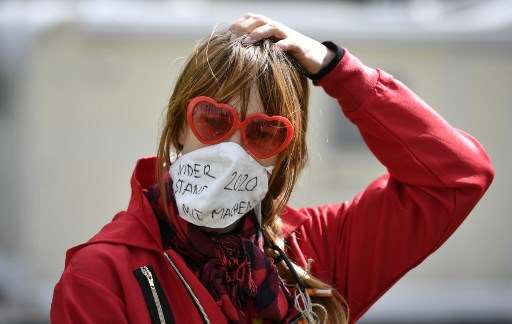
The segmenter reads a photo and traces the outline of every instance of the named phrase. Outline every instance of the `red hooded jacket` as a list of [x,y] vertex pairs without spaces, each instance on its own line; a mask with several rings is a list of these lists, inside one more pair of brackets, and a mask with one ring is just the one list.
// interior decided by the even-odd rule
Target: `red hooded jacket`
[[[459,226],[481,198],[493,180],[495,170],[482,145],[468,133],[452,126],[404,84],[383,70],[366,66],[345,48],[345,54],[336,66],[314,84],[320,86],[339,103],[345,116],[356,125],[369,148],[388,171],[374,180],[351,200],[332,204],[295,209],[288,206],[282,216],[288,256],[298,264],[306,267],[308,257],[312,259],[312,273],[337,288],[350,305],[350,323],[354,323],[398,280],[441,246]],[[91,240],[67,250],[64,271],[54,290],[51,311],[51,323],[227,323],[220,309],[208,292],[174,250],[163,250],[158,222],[143,192],[155,179],[155,157],[143,157],[137,163],[131,179],[132,194],[127,210],[119,212]]]

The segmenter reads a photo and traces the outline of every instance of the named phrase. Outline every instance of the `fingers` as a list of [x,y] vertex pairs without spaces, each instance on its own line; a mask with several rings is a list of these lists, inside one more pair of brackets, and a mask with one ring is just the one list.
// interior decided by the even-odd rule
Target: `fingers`
[[229,28],[231,31],[239,36],[251,33],[255,29],[271,22],[269,18],[260,14],[256,14],[249,12],[239,18],[231,24]]
[[284,38],[275,43],[276,46],[280,47],[283,51],[287,51],[292,52],[297,50],[297,49],[294,42],[290,41],[290,39],[288,38]]
[[277,26],[272,23],[268,23],[263,25],[256,28],[250,32],[244,42],[249,43],[253,43],[258,41],[262,39],[273,37],[277,39],[282,39],[286,37],[285,33]]
[[271,19],[263,15],[248,12],[233,22],[229,28],[233,34],[237,37],[244,35],[245,36],[242,40],[242,44],[250,46],[250,44],[255,43],[263,39],[272,38],[274,45],[289,53],[295,57],[299,62],[305,66],[310,66],[316,64],[310,62],[311,60],[307,54],[318,48],[319,45],[325,48],[325,46],[310,38],[294,30],[286,25]]
[[237,23],[232,24],[230,28],[232,32],[236,33],[239,36],[250,33],[252,30],[260,26],[265,24],[266,23],[260,20],[250,19],[245,19]]

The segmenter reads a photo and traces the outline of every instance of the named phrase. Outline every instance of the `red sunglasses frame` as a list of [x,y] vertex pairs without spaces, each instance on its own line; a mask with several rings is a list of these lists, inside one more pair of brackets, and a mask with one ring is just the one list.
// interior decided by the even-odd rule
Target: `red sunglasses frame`
[[[241,137],[243,146],[254,156],[259,159],[263,159],[271,157],[283,151],[289,144],[293,138],[294,130],[292,123],[285,117],[277,115],[272,116],[262,113],[255,113],[248,116],[242,121],[240,121],[238,111],[230,105],[225,103],[220,103],[208,96],[197,96],[190,100],[187,106],[187,121],[195,136],[204,144],[215,144],[221,142],[232,135],[237,129],[241,129]],[[254,152],[247,143],[245,129],[248,124],[255,119],[263,119],[267,121],[272,121],[276,120],[282,122],[287,129],[287,134],[285,140],[274,150],[266,154],[261,154],[258,152]],[[229,112],[233,118],[233,124],[228,132],[218,139],[214,140],[210,140],[202,138],[193,120],[194,107],[200,102],[207,102],[220,109],[223,109]]]

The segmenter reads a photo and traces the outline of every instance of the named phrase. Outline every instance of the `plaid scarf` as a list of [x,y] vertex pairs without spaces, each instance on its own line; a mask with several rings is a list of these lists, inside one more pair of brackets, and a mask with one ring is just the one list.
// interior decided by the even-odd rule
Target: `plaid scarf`
[[258,317],[271,321],[276,321],[283,323],[285,318],[294,313],[293,298],[288,288],[280,277],[272,260],[266,257],[263,248],[263,238],[254,211],[248,212],[239,222],[236,229],[226,234],[215,234],[204,232],[197,226],[187,222],[179,216],[172,189],[172,180],[167,176],[168,201],[171,217],[166,223],[161,220],[168,220],[163,210],[163,201],[159,196],[159,189],[156,183],[149,188],[145,193],[161,225],[168,228],[165,247],[171,247],[184,257],[188,265],[207,289],[231,323],[251,323],[252,318]]

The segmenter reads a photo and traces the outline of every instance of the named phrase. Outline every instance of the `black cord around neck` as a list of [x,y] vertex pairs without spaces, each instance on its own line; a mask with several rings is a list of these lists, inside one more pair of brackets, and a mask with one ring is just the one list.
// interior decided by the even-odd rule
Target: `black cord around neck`
[[279,254],[278,258],[284,261],[298,285],[300,290],[304,293],[306,293],[306,287],[303,281],[300,277],[291,263],[291,262],[283,250],[272,241],[271,240],[272,245],[272,249],[278,252]]

